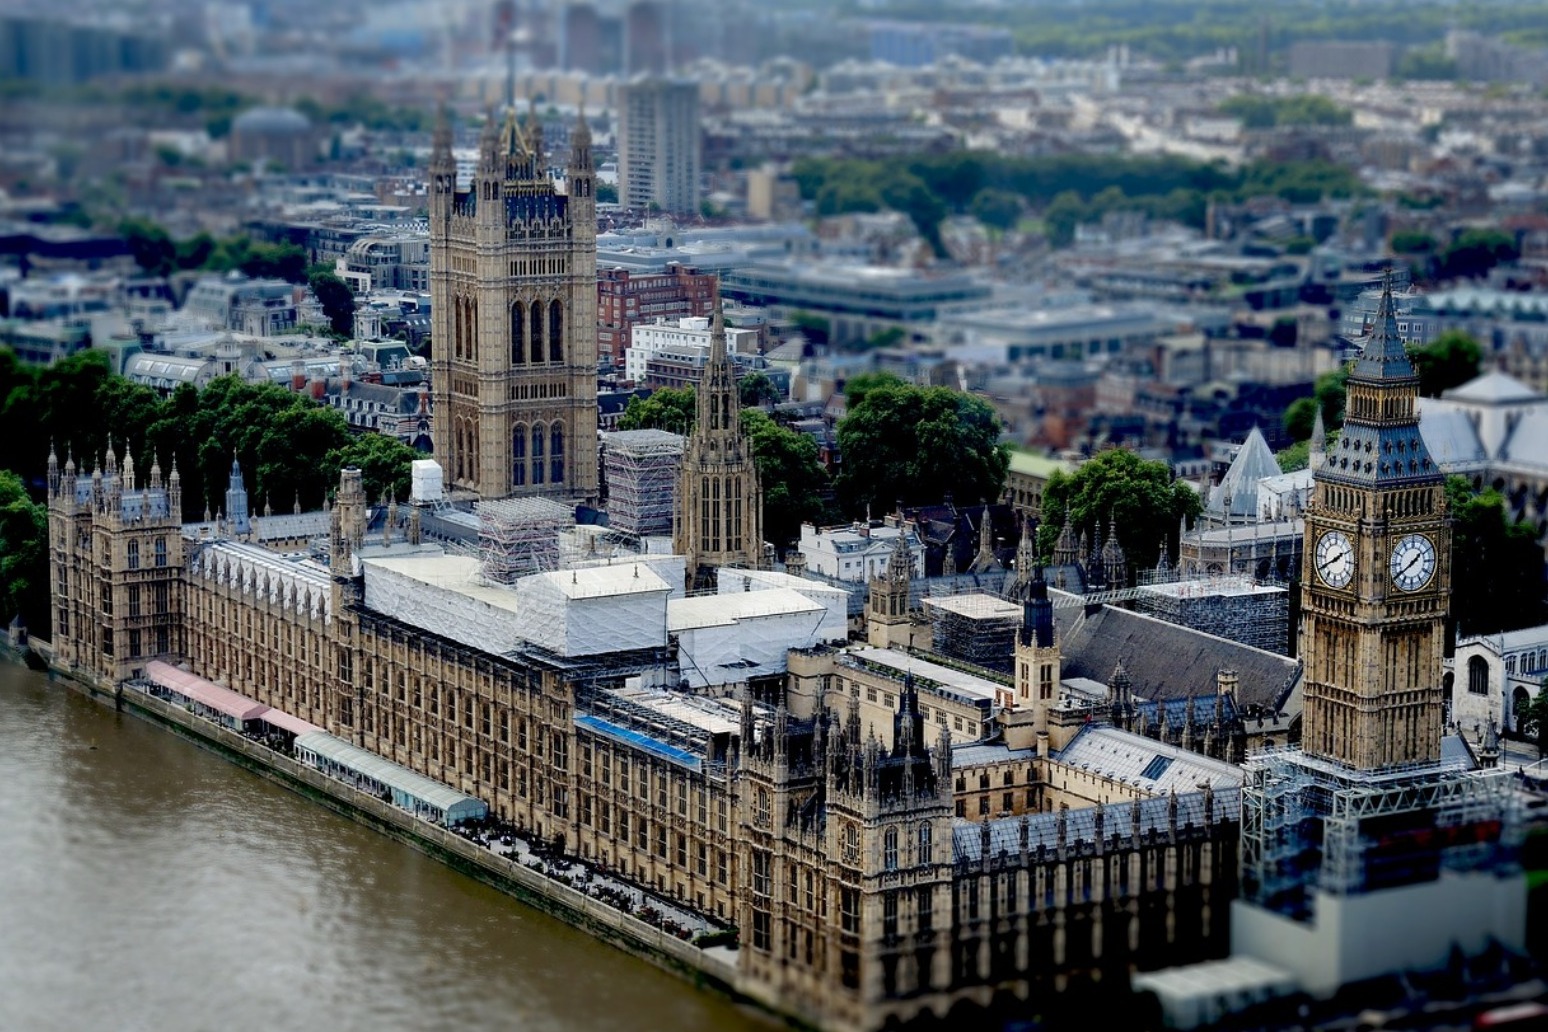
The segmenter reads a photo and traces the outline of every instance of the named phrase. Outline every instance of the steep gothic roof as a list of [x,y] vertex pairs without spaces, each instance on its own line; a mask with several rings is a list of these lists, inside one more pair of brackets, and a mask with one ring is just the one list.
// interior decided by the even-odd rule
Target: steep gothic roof
[[1259,429],[1253,427],[1221,482],[1210,497],[1209,509],[1212,513],[1248,517],[1256,516],[1258,483],[1265,478],[1282,475],[1282,470]]
[[1239,701],[1243,709],[1253,706],[1280,711],[1301,675],[1300,661],[1113,606],[1104,606],[1095,613],[1076,620],[1061,637],[1063,678],[1087,677],[1105,684],[1119,662],[1130,676],[1133,694],[1144,699],[1169,699],[1214,692],[1218,670],[1228,667],[1239,674]]

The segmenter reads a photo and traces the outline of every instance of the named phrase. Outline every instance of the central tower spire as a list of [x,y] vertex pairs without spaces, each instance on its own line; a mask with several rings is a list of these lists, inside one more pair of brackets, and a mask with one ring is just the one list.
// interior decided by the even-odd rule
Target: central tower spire
[[727,351],[723,311],[718,297],[712,318],[710,354],[697,392],[697,422],[685,445],[679,491],[679,509],[674,540],[675,551],[687,557],[687,580],[690,590],[713,588],[716,567],[727,566],[755,568],[763,567],[762,498],[757,470],[740,421],[740,396]]

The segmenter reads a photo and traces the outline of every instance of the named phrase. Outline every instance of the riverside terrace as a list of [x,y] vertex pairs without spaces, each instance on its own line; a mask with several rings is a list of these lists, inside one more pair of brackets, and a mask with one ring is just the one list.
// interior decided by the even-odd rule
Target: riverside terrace
[[313,725],[165,664],[152,663],[146,677],[125,682],[125,688],[165,701],[186,711],[191,719],[240,734],[278,756],[304,763],[343,785],[380,798],[425,823],[442,826],[489,851],[491,855],[519,865],[683,940],[702,945],[735,940],[735,930],[611,876],[605,864],[590,863],[565,855],[562,835],[550,842],[489,815],[485,804],[329,736]]

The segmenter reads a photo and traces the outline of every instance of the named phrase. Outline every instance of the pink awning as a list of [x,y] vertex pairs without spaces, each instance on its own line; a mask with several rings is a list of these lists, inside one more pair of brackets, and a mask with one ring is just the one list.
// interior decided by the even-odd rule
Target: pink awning
[[271,708],[262,713],[260,719],[271,726],[298,736],[309,733],[323,730],[323,729],[280,710]]
[[268,709],[263,704],[161,661],[151,661],[146,667],[146,674],[152,681],[185,697],[200,703],[216,711],[243,722],[256,719]]

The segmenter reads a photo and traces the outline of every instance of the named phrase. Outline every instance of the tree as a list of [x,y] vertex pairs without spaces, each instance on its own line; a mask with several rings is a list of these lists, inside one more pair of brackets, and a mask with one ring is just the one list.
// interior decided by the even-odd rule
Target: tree
[[970,210],[972,215],[985,225],[996,229],[1007,230],[1016,226],[1023,212],[1023,202],[1019,196],[1006,190],[991,187],[980,190],[973,198]]
[[870,511],[890,511],[899,501],[906,505],[937,503],[949,494],[967,505],[979,499],[998,499],[1009,463],[1007,447],[999,443],[1001,424],[993,409],[981,399],[944,387],[920,387],[899,382],[880,383],[861,392],[858,401],[847,395],[848,409],[836,432],[845,463],[836,485],[842,506],[854,516]]
[[47,514],[44,506],[31,502],[21,477],[13,472],[0,469],[0,626],[19,616],[33,633],[45,638],[50,632],[50,599]]
[[135,262],[148,275],[162,277],[169,275],[176,268],[177,249],[170,237],[162,227],[143,219],[125,219],[119,223],[118,232],[124,239]]
[[696,396],[693,387],[680,388],[666,388],[655,391],[646,398],[636,396],[631,398],[618,424],[620,430],[659,429],[686,435],[691,431],[696,420]]
[[1433,253],[1437,247],[1437,242],[1431,234],[1422,231],[1410,230],[1401,230],[1394,233],[1391,238],[1390,246],[1395,253],[1402,254],[1425,255]]
[[376,499],[386,494],[395,499],[407,499],[411,490],[411,463],[421,457],[416,451],[395,438],[380,434],[371,433],[353,436],[343,447],[330,451],[325,460],[329,481],[336,484],[339,470],[351,466],[360,468],[363,484],[367,499]]
[[333,332],[346,338],[353,335],[355,306],[354,294],[349,285],[334,273],[325,269],[314,268],[309,277],[309,285],[321,306]]
[[1314,424],[1317,407],[1321,405],[1325,426],[1329,430],[1341,427],[1343,423],[1348,370],[1342,367],[1320,375],[1314,383],[1313,397],[1298,399],[1289,405],[1283,418],[1286,431],[1293,440],[1300,441],[1309,439]]
[[738,382],[738,389],[741,407],[746,408],[777,404],[781,399],[780,392],[768,375],[760,370],[754,370],[741,378]]
[[880,371],[878,372],[864,373],[851,377],[845,382],[843,391],[847,407],[852,409],[860,405],[866,395],[870,390],[881,387],[900,387],[907,386],[907,381],[890,372]]
[[1520,250],[1513,235],[1497,230],[1470,229],[1464,231],[1451,243],[1440,248],[1436,254],[1436,274],[1443,278],[1481,278],[1497,265],[1515,261],[1520,257]]
[[1476,494],[1467,480],[1453,475],[1446,480],[1447,503],[1452,517],[1452,582],[1451,613],[1457,624],[1457,636],[1490,633],[1530,626],[1543,622],[1544,562],[1533,525],[1509,518],[1504,497],[1491,489]]
[[1482,352],[1478,341],[1460,330],[1446,330],[1427,345],[1408,348],[1409,356],[1420,378],[1420,393],[1426,397],[1437,397],[1444,391],[1461,385],[1475,378],[1479,373]]
[[596,201],[601,204],[617,204],[619,199],[618,189],[615,184],[599,182],[596,187]]
[[1055,470],[1044,491],[1041,523],[1038,535],[1038,550],[1044,557],[1051,554],[1067,513],[1073,526],[1089,534],[1107,534],[1109,523],[1114,524],[1129,562],[1137,568],[1149,568],[1157,562],[1163,541],[1172,556],[1176,556],[1174,537],[1180,519],[1199,515],[1203,507],[1198,493],[1185,483],[1174,478],[1167,463],[1147,460],[1126,449],[1114,448],[1100,453],[1070,474]]
[[778,546],[799,539],[801,522],[815,520],[824,512],[823,493],[828,485],[828,475],[818,460],[818,445],[809,435],[781,426],[758,409],[744,409],[740,415],[742,430],[747,434],[763,492],[763,518],[765,537]]

